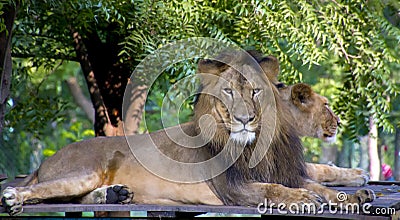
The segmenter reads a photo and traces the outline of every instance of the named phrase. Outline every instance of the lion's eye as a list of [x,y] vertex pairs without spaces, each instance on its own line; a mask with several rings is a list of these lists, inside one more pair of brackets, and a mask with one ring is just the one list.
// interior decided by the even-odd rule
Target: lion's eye
[[259,95],[262,90],[260,89],[253,89],[253,97],[258,95],[258,93]]
[[234,94],[232,92],[232,89],[228,88],[224,88],[223,90],[226,94],[230,95]]

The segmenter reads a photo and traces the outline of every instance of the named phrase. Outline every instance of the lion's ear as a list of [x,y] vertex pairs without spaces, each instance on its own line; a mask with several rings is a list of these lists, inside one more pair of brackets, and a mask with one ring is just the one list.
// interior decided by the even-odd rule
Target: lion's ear
[[222,72],[222,71],[226,69],[226,64],[223,63],[218,61],[207,59],[203,59],[198,62],[198,72],[201,73],[205,73],[214,74],[216,75]]
[[279,84],[280,83],[277,78],[277,77],[279,73],[279,62],[277,58],[273,56],[268,56],[263,58],[262,58],[260,62],[259,63],[265,73],[270,81],[275,85]]
[[293,85],[291,93],[292,100],[293,102],[300,110],[305,111],[310,109],[310,108],[313,104],[313,100],[312,96],[314,92],[313,92],[312,88],[308,85],[303,83],[298,83],[300,84]]

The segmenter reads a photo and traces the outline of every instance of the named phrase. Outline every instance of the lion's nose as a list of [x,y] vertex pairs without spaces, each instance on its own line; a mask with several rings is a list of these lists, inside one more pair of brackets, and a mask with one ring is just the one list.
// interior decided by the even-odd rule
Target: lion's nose
[[255,117],[254,115],[241,115],[237,116],[234,116],[235,120],[239,121],[240,122],[245,125],[248,123],[253,121]]

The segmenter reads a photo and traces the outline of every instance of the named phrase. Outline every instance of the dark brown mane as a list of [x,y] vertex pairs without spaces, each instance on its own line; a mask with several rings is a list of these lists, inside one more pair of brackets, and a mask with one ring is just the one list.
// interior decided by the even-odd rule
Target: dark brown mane
[[[249,168],[249,162],[252,155],[254,151],[257,141],[264,146],[269,145],[269,141],[265,137],[269,136],[265,133],[257,133],[257,140],[250,145],[245,146],[243,152],[236,162],[227,170],[226,175],[228,184],[237,185],[248,182],[258,182],[279,183],[289,187],[299,187],[303,185],[303,179],[307,176],[303,154],[303,148],[300,140],[294,128],[290,123],[291,115],[280,99],[276,89],[273,88],[276,104],[277,114],[275,131],[271,130],[263,129],[267,133],[274,132],[270,147],[261,161],[253,168]],[[198,123],[201,116],[205,114],[210,114],[211,109],[215,106],[215,102],[218,102],[217,98],[204,94],[200,94],[196,103],[194,111],[195,114],[194,121],[200,134]],[[219,126],[215,134],[208,134],[207,130],[205,135],[213,137],[212,141],[208,145],[211,154],[214,156],[222,150],[229,139],[229,131],[222,125]],[[244,148],[239,143],[237,147],[233,141],[229,146],[232,150]]]
[[[246,182],[259,182],[278,183],[290,187],[299,187],[303,185],[303,179],[307,176],[301,141],[292,125],[288,121],[288,113],[279,101],[277,99],[277,119],[275,133],[269,148],[263,159],[253,168],[249,168],[249,161],[252,155],[254,151],[254,147],[255,143],[246,147],[242,155],[234,165],[227,170],[228,183],[238,184]],[[267,134],[258,134],[256,143],[259,140],[263,145],[267,145],[266,140],[262,136]],[[270,133],[274,131],[266,131]]]
[[[243,153],[235,163],[227,171],[228,182],[235,185],[246,182],[251,182],[255,181],[260,182],[279,183],[289,187],[301,187],[303,178],[306,177],[305,164],[303,156],[303,148],[300,140],[294,128],[288,121],[290,115],[285,109],[280,101],[276,99],[277,107],[277,119],[274,136],[270,146],[263,160],[254,168],[249,168],[249,161],[254,150],[255,143],[245,147]],[[225,129],[217,131],[212,141],[208,146],[211,153],[214,156],[220,152],[229,138],[229,134]],[[262,139],[266,134],[257,133],[257,141],[265,142],[267,146],[267,141]],[[198,103],[203,103],[204,99],[211,98],[204,95],[200,95]],[[196,104],[195,113],[203,112],[205,109],[199,109],[200,105]],[[236,147],[241,148],[241,146],[229,146],[233,149]]]

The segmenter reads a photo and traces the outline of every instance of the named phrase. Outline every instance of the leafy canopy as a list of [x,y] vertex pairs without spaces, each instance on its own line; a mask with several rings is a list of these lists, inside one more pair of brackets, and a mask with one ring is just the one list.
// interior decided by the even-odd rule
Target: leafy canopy
[[[218,1],[198,0],[167,0],[163,1],[151,0],[130,1],[126,0],[107,1],[103,0],[65,1],[58,0],[42,1],[25,1],[17,20],[12,52],[17,56],[30,58],[35,65],[55,66],[55,59],[75,60],[71,31],[79,31],[84,37],[97,32],[102,41],[111,41],[118,45],[120,63],[142,60],[145,55],[174,40],[197,36],[209,37],[234,42],[246,48],[253,48],[278,57],[281,63],[282,80],[288,83],[298,82],[315,76],[330,79],[335,82],[328,85],[334,88],[329,94],[335,111],[340,115],[345,128],[353,138],[358,134],[365,134],[369,115],[373,115],[378,126],[392,132],[393,126],[388,119],[391,108],[390,102],[399,91],[399,55],[400,32],[398,24],[391,22],[388,18],[399,10],[399,4],[396,0],[376,1],[362,1],[358,0],[336,1],[309,0],[257,1],[222,0]],[[173,68],[168,79],[179,74]]]

